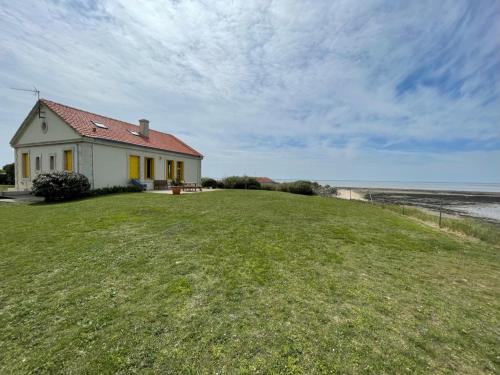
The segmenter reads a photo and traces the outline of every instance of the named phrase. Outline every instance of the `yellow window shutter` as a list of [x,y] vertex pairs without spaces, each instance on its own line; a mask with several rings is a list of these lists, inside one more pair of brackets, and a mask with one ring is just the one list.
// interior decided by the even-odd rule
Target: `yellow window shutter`
[[29,154],[27,153],[23,153],[22,156],[22,177],[25,178],[29,178],[30,176],[30,165]]
[[65,170],[69,172],[73,172],[73,155],[72,150],[66,150],[64,151],[65,159]]
[[129,157],[129,178],[132,179],[139,179],[140,177],[140,160],[139,156],[131,155]]

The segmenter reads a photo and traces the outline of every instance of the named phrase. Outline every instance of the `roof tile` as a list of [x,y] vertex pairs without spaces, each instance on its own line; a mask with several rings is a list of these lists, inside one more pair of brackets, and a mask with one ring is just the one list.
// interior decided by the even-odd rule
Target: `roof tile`
[[[46,105],[77,132],[82,136],[120,142],[157,149],[185,154],[199,157],[203,157],[200,153],[183,142],[175,136],[150,129],[148,137],[133,135],[130,131],[139,131],[140,126],[74,108],[45,99],[39,100]],[[94,125],[92,121],[101,123],[108,127],[108,129],[103,129]]]

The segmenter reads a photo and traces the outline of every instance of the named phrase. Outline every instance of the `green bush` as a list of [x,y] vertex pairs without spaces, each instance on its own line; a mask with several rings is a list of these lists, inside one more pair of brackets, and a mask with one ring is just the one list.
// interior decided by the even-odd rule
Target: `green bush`
[[7,185],[7,175],[3,169],[0,169],[0,185]]
[[262,183],[261,186],[261,190],[275,191],[279,190],[279,186],[281,185],[274,183]]
[[254,177],[242,176],[232,176],[226,177],[223,181],[224,187],[228,189],[260,189],[261,185]]
[[32,191],[34,195],[44,197],[47,202],[53,201],[73,199],[87,195],[90,189],[90,184],[86,176],[78,173],[68,172],[52,172],[39,174],[33,181]]
[[4,183],[10,185],[14,185],[15,183],[15,165],[14,163],[10,163],[3,166],[2,168],[6,174],[6,179]]
[[300,180],[298,181],[286,183],[282,183],[278,186],[277,190],[285,192],[287,192],[295,194],[308,195],[314,195],[313,184],[309,181]]
[[217,186],[217,182],[215,179],[211,178],[210,178],[205,177],[201,179],[201,181],[202,187],[207,188],[216,188]]
[[327,191],[330,193],[330,190],[335,191],[335,188],[323,187],[317,183],[303,180],[293,182],[281,183],[267,183],[261,184],[254,177],[242,176],[232,176],[224,178],[222,181],[216,181],[216,188],[239,189],[250,189],[263,190],[287,192],[295,194],[308,195],[316,195],[314,194],[323,195],[319,193]]
[[315,195],[326,196],[336,196],[337,194],[337,188],[331,186],[327,184],[328,185],[321,185],[317,182],[313,182],[312,185],[313,190]]

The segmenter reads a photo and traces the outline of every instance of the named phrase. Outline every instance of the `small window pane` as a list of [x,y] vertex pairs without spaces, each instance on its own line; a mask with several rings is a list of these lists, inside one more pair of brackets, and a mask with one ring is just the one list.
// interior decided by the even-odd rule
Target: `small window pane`
[[172,160],[167,160],[167,178],[170,179],[174,179],[174,161]]
[[148,179],[154,179],[154,158],[145,158],[145,178]]
[[177,179],[180,181],[184,181],[184,162],[182,161],[178,161],[177,164]]

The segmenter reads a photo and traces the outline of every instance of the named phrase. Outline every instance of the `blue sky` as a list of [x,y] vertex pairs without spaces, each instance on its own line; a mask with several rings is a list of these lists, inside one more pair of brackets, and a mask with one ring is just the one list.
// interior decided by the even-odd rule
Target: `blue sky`
[[145,116],[153,128],[175,134],[206,155],[203,175],[219,177],[237,173],[282,178],[500,182],[500,1],[349,1],[132,1],[128,0],[78,1],[0,1],[0,165],[13,160],[9,140],[34,103],[34,97],[9,87],[37,87],[45,98],[135,123]]

